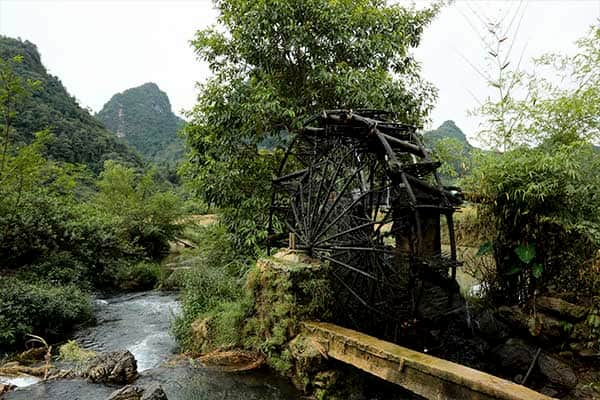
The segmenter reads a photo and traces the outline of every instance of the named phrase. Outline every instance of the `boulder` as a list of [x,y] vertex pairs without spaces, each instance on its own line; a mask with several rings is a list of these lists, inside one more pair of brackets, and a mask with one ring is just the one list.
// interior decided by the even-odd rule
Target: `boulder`
[[504,343],[492,351],[499,364],[504,370],[509,371],[514,374],[519,373],[525,373],[531,364],[536,353],[536,349],[521,339],[515,338],[511,338]]
[[575,352],[579,357],[592,359],[596,358],[600,358],[600,352],[596,348],[597,343],[593,341],[588,342],[580,342],[570,343],[571,350]]
[[127,384],[133,382],[137,377],[137,363],[133,355],[128,351],[118,351],[100,354],[88,362],[82,375],[91,381],[96,383]]
[[[539,323],[539,327],[536,328],[537,336],[539,336],[543,339],[551,342],[557,339],[563,338],[567,337],[570,329],[570,324],[552,317],[544,313],[538,312],[536,316],[536,322]],[[530,329],[530,333],[534,334],[533,333]]]
[[199,318],[192,322],[191,327],[191,339],[193,343],[193,348],[198,349],[206,350],[204,347],[210,345],[209,328],[210,318]]
[[143,394],[141,398],[141,400],[168,400],[166,395],[164,391],[160,385],[158,384],[152,384],[143,389]]
[[111,393],[107,400],[140,400],[142,395],[144,391],[143,389],[137,386],[131,385],[127,385]]
[[542,310],[560,317],[575,321],[579,321],[585,318],[588,312],[587,308],[582,306],[576,305],[559,298],[541,296],[536,299],[536,305],[539,310]]
[[484,309],[474,320],[474,324],[478,332],[482,334],[485,339],[493,343],[498,343],[508,338],[510,330],[506,324],[495,317],[493,312]]
[[566,363],[553,356],[545,354],[541,354],[537,362],[540,371],[551,383],[568,388],[573,388],[578,384],[578,379],[573,369]]
[[111,393],[107,400],[168,400],[164,391],[159,384],[151,384],[145,387],[142,387],[134,385],[127,385]]
[[528,331],[531,336],[538,337],[547,342],[555,342],[559,339],[567,337],[569,332],[569,324],[544,313],[538,311],[535,315],[529,315],[523,312],[521,308],[517,306],[507,307],[509,306],[502,306],[497,310],[497,315],[501,320],[506,322],[509,326],[518,331]]
[[574,325],[572,330],[570,334],[570,339],[576,341],[589,341],[592,337],[592,333],[591,326],[587,322],[583,321],[578,323]]
[[288,343],[291,354],[295,361],[295,365],[299,370],[303,374],[316,372],[321,370],[327,357],[326,352],[326,347],[322,344],[313,339],[300,334]]
[[529,330],[528,316],[522,311],[520,307],[516,306],[511,307],[507,306],[502,306],[498,308],[498,309],[496,314],[498,318],[508,324],[509,327],[516,330]]
[[16,389],[16,386],[11,384],[6,384],[0,383],[0,395],[1,395],[10,391]]

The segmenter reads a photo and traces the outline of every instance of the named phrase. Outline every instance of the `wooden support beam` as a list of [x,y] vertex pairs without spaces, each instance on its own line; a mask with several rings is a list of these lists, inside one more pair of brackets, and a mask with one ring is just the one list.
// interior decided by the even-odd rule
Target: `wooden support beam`
[[551,398],[520,385],[474,369],[386,342],[365,334],[328,323],[316,322],[303,322],[302,328],[305,335],[313,338],[324,346],[328,356],[351,365],[385,380],[399,385],[427,399],[444,400],[550,400]]

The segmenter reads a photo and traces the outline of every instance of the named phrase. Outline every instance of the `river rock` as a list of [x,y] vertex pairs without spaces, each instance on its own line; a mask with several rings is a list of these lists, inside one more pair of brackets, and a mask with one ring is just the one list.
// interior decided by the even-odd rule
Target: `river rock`
[[540,324],[538,328],[538,336],[547,341],[551,342],[561,338],[565,338],[568,334],[569,331],[568,326],[570,326],[566,323],[541,312],[538,312],[536,316],[536,322]]
[[559,320],[551,316],[541,312],[537,312],[535,316],[524,313],[520,307],[516,306],[509,307],[503,306],[498,309],[497,314],[500,319],[506,322],[509,326],[518,331],[528,331],[531,336],[538,337],[546,342],[555,342],[559,339],[564,338],[568,335],[567,323]]
[[505,342],[505,343],[493,350],[493,353],[502,368],[515,374],[518,373],[525,373],[532,362],[536,352],[536,349],[521,339],[515,338],[511,338]]
[[127,385],[111,393],[107,400],[140,400],[141,397],[144,391],[143,389],[137,386],[133,385]]
[[300,334],[288,343],[291,354],[294,359],[296,367],[302,374],[313,373],[321,370],[325,360],[327,358],[325,346],[315,340]]
[[566,363],[555,357],[545,354],[541,354],[537,362],[540,372],[551,382],[557,385],[568,388],[573,388],[578,384],[578,379],[572,368]]
[[583,321],[578,323],[574,325],[572,330],[570,334],[570,339],[576,341],[589,341],[592,337],[592,333],[591,326],[587,322]]
[[11,384],[4,384],[0,383],[0,395],[1,395],[10,391],[16,389],[16,386]]
[[528,316],[522,311],[520,307],[516,306],[508,307],[510,306],[502,306],[498,308],[496,315],[499,319],[507,323],[510,328],[517,330],[529,330]]
[[162,387],[158,384],[152,384],[150,385],[144,389],[143,394],[141,398],[141,400],[168,400],[166,395]]
[[576,321],[584,319],[588,312],[587,308],[582,306],[576,305],[559,298],[542,296],[536,299],[536,305],[539,309],[556,315],[565,318]]
[[83,375],[93,382],[98,383],[127,384],[133,382],[137,377],[137,363],[133,355],[128,351],[117,351],[115,352],[103,353],[88,362],[85,371]]
[[146,387],[142,387],[134,385],[127,385],[111,393],[107,400],[168,400],[163,388],[159,384],[153,383]]
[[509,337],[510,330],[506,324],[494,316],[493,312],[484,309],[474,320],[474,324],[477,330],[489,341],[496,344],[501,342]]

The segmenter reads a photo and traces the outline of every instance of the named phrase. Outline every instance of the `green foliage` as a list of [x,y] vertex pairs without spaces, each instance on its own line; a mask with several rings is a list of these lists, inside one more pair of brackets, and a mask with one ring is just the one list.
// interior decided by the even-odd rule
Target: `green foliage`
[[105,213],[117,231],[121,240],[144,250],[144,253],[156,259],[168,251],[168,241],[181,231],[182,225],[176,222],[183,214],[181,201],[173,192],[161,189],[160,185],[155,181],[155,171],[151,171],[140,177],[136,176],[135,170],[108,160],[97,183],[99,190],[92,203]]
[[177,136],[177,131],[183,127],[184,121],[178,117],[172,112],[170,103],[166,94],[160,90],[155,83],[147,83],[138,87],[129,89],[113,96],[96,116],[110,130],[123,139],[147,159],[155,162],[173,166],[182,159],[184,149],[183,140]]
[[[30,143],[34,140],[34,133],[47,129],[55,136],[55,140],[44,149],[44,154],[52,159],[87,165],[93,172],[98,172],[106,159],[115,159],[127,164],[138,166],[141,164],[139,158],[126,145],[105,129],[103,125],[90,115],[88,111],[81,108],[73,97],[69,95],[58,78],[48,74],[42,63],[36,46],[30,42],[0,36],[0,58],[3,64],[16,57],[21,61],[10,66],[15,75],[11,78],[4,76],[0,76],[3,83],[14,81],[15,76],[21,83],[22,93],[28,85],[22,85],[27,82],[36,86],[36,90],[29,96],[10,97],[14,106],[9,106],[12,116],[8,124],[6,120],[2,121],[4,127],[11,126],[10,139],[13,145],[20,146]],[[3,94],[0,90],[0,102],[3,102]],[[11,93],[17,93],[14,88],[10,88]]]
[[401,121],[421,125],[431,107],[434,89],[420,79],[418,64],[410,57],[409,49],[418,46],[423,29],[436,13],[436,8],[416,11],[374,0],[344,1],[321,0],[250,2],[239,0],[218,0],[216,5],[220,11],[219,26],[199,31],[192,43],[200,59],[207,61],[214,76],[201,86],[201,94],[195,107],[189,115],[191,121],[185,130],[191,153],[184,172],[208,204],[214,204],[224,212],[223,220],[240,252],[253,253],[265,238],[266,216],[271,192],[269,184],[282,155],[280,149],[306,116],[328,108],[379,108],[394,112]]
[[270,366],[282,375],[288,375],[293,365],[293,361],[287,344],[299,333],[299,323],[304,320],[317,319],[326,321],[331,318],[335,303],[333,294],[331,290],[331,282],[327,266],[323,265],[318,266],[288,262],[276,258],[272,260],[262,260],[263,265],[254,267],[248,274],[246,282],[246,288],[254,300],[254,311],[249,317],[243,327],[243,342],[245,347],[260,351],[267,356],[267,361]]
[[596,142],[600,139],[600,122],[597,117],[600,113],[600,31],[600,25],[596,24],[590,28],[588,35],[576,42],[578,49],[575,55],[547,54],[535,60],[535,73],[529,74],[519,71],[501,70],[498,79],[490,83],[498,89],[500,96],[498,102],[488,98],[476,112],[486,118],[487,122],[482,132],[482,139],[496,148],[506,150],[522,145],[536,146],[540,144],[552,145],[567,144],[579,141]]
[[64,344],[59,347],[59,357],[61,361],[70,362],[79,362],[86,361],[94,357],[97,354],[93,351],[85,350],[80,347],[75,341],[71,340]]
[[191,264],[192,268],[186,275],[181,293],[182,313],[173,324],[173,332],[185,350],[200,350],[191,333],[192,323],[200,319],[208,319],[211,345],[238,345],[238,336],[241,331],[241,326],[250,304],[245,297],[241,281],[241,272],[247,269],[248,260],[239,254],[233,243],[229,239],[225,227],[218,223],[200,227],[194,241],[200,244],[199,249],[194,249],[185,254],[188,259],[187,264]]
[[15,66],[23,62],[23,56],[17,55],[5,60],[0,56],[0,82],[3,82],[0,86],[0,119],[3,123],[2,136],[2,150],[0,164],[0,170],[4,170],[9,146],[11,142],[12,130],[12,121],[17,116],[16,109],[20,102],[28,96],[35,88],[39,86],[39,81],[28,80],[25,83],[22,78],[15,72]]
[[[600,165],[600,152],[591,142],[600,139],[599,101],[600,71],[597,66],[600,59],[600,26],[594,26],[587,37],[577,42],[579,50],[575,56],[547,55],[536,60],[537,72],[533,75],[500,69],[498,81],[492,82],[502,95],[498,102],[488,99],[479,110],[488,120],[485,131],[490,142],[505,152],[481,154],[476,157],[476,168],[473,174],[465,180],[466,189],[482,204],[480,216],[495,230],[494,249],[499,281],[487,285],[496,289],[493,295],[498,303],[516,303],[528,300],[535,290],[551,286],[563,291],[572,291],[582,295],[593,295],[597,289],[591,266],[596,251],[600,246],[600,179],[596,173]],[[521,99],[515,98],[520,88],[526,95]]]
[[[591,144],[577,142],[568,145],[542,146],[533,149],[522,147],[500,154],[489,154],[484,157],[471,177],[465,180],[466,189],[475,192],[482,203],[481,214],[482,218],[496,228],[497,235],[494,241],[496,258],[500,272],[506,275],[515,275],[507,281],[530,282],[530,274],[538,281],[538,285],[558,284],[564,290],[570,289],[580,291],[579,269],[589,262],[600,242],[600,199],[597,195],[600,191],[600,179],[595,172],[600,166],[600,155]],[[526,284],[530,289],[534,288],[535,284]],[[525,299],[529,294],[521,294]]]
[[150,290],[156,287],[160,281],[162,276],[162,271],[159,264],[147,262],[140,262],[133,264],[124,264],[116,268],[116,272],[113,273],[115,280],[115,286],[119,287],[121,290],[130,291],[141,291]]
[[479,149],[474,148],[468,141],[466,136],[460,128],[452,121],[445,121],[436,129],[424,132],[423,137],[424,143],[430,147],[433,151],[433,156],[438,160],[442,162],[439,172],[443,180],[452,183],[468,174],[473,166],[473,156]]
[[533,260],[536,254],[535,246],[536,245],[532,243],[529,243],[525,244],[521,244],[515,248],[515,252],[519,258],[522,263],[529,264]]
[[6,350],[16,345],[22,347],[25,334],[35,334],[51,341],[60,337],[72,329],[75,324],[83,322],[91,318],[91,306],[88,296],[74,286],[61,286],[39,283],[26,283],[13,277],[3,277],[0,281],[0,350]]
[[[50,158],[52,147],[62,139],[45,130],[38,131],[27,141],[21,134],[33,125],[23,124],[22,117],[31,111],[37,112],[39,103],[27,102],[27,93],[35,84],[24,82],[30,67],[38,66],[37,74],[44,78],[45,72],[34,45],[0,38],[0,132],[4,132],[0,168],[0,288],[0,350],[22,345],[22,335],[34,333],[50,340],[61,338],[73,325],[90,318],[89,298],[80,291],[108,287],[147,288],[157,283],[161,271],[155,264],[137,263],[142,258],[157,257],[181,228],[176,222],[181,216],[181,207],[178,198],[155,182],[153,171],[138,178],[133,169],[108,161],[98,182],[99,192],[93,193],[93,178],[85,167]],[[17,57],[5,62],[2,55],[8,45],[18,45],[29,52],[26,57]],[[90,115],[78,113],[76,119],[88,129],[86,119]],[[97,149],[92,148],[94,156],[87,161],[99,160]],[[83,146],[78,150],[84,155],[88,149]],[[38,118],[43,121],[43,112]]]

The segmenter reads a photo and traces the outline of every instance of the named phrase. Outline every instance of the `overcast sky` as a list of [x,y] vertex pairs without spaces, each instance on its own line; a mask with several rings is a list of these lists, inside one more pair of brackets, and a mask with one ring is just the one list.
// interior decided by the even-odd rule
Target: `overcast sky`
[[[45,65],[51,73],[58,76],[71,94],[77,98],[82,106],[98,111],[117,92],[152,81],[167,93],[176,112],[192,108],[197,94],[195,82],[204,80],[209,74],[208,68],[196,59],[189,43],[195,31],[216,22],[217,13],[210,0],[183,1],[143,0],[122,1],[116,0],[93,1],[89,0],[0,0],[0,34],[29,40],[37,45]],[[477,32],[483,32],[481,21],[506,14],[508,21],[513,14],[523,17],[512,53],[517,60],[524,48],[524,61],[549,51],[573,52],[573,41],[585,34],[589,26],[597,22],[600,15],[600,0],[528,1],[477,1],[458,0],[445,8],[427,29],[421,46],[414,52],[423,65],[423,76],[439,88],[439,98],[432,117],[434,127],[451,118],[473,139],[478,121],[466,113],[491,93],[483,80],[464,59],[470,60],[478,68],[483,68],[485,54]],[[530,63],[524,62],[522,67],[530,69]],[[418,7],[426,3],[416,1]]]

